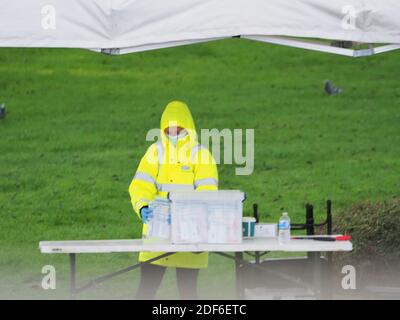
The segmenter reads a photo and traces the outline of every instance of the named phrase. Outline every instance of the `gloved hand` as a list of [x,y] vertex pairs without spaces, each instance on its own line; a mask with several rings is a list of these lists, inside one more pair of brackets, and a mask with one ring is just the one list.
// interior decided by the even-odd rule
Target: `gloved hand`
[[153,217],[154,214],[152,209],[147,206],[143,206],[145,207],[141,208],[140,213],[143,223],[147,224]]

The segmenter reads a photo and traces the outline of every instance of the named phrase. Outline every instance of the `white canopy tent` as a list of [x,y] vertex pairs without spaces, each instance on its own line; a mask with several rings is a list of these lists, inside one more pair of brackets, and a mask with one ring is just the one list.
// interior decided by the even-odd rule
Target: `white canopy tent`
[[[83,48],[111,54],[122,54],[235,37],[357,57],[393,50],[400,48],[400,0],[170,0],[17,0],[0,0],[0,47],[30,47]],[[330,42],[338,40],[359,44],[369,44],[357,50],[333,46]],[[330,41],[315,41],[323,39]]]

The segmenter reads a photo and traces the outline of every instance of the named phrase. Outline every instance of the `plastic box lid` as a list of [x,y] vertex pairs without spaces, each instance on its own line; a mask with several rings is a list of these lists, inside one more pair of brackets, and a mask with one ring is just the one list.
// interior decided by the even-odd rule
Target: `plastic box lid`
[[168,198],[172,201],[192,201],[190,200],[199,201],[241,201],[245,200],[245,193],[239,190],[220,190],[216,191],[173,191],[169,193]]

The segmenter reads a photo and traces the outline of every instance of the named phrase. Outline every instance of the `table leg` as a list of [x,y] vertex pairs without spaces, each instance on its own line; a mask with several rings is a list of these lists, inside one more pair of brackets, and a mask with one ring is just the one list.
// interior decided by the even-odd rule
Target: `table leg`
[[327,252],[326,260],[323,266],[323,275],[321,291],[321,298],[325,300],[331,300],[333,296],[333,286],[332,271],[333,273],[332,266],[332,254],[330,251],[328,254]]
[[258,252],[255,252],[255,262],[256,264],[260,264],[260,252],[256,251]]
[[328,300],[326,299],[331,299],[331,272],[330,261],[325,261],[322,257],[322,252],[312,253],[314,268],[314,285],[316,292],[317,299]]
[[242,270],[243,264],[243,253],[241,252],[236,252],[235,255],[235,264],[236,284],[236,298],[240,300],[244,298],[243,276]]
[[70,267],[70,299],[73,300],[75,299],[76,291],[76,255],[75,253],[71,253],[70,255],[69,253]]
[[308,257],[312,260],[313,270],[313,285],[315,293],[315,295],[318,300],[321,299],[321,292],[322,274],[321,269],[322,267],[320,259],[320,253],[318,252],[310,252]]

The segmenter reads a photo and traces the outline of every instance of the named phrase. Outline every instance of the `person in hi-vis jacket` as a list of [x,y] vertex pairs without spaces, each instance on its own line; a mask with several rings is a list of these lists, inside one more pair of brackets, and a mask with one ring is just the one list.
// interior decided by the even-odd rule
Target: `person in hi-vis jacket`
[[[167,197],[168,192],[176,190],[218,190],[218,173],[216,163],[208,149],[199,144],[192,115],[187,105],[179,101],[172,101],[166,107],[161,118],[160,131],[161,139],[150,146],[141,160],[134,177],[129,187],[129,192],[134,210],[139,216],[143,223],[143,235],[146,235],[147,223],[152,217],[153,213],[148,204],[157,197]],[[141,276],[139,288],[137,294],[137,299],[153,299],[161,283],[164,274],[167,267],[176,268],[177,282],[180,295],[182,299],[197,299],[197,280],[199,269],[208,267],[208,253],[184,253],[174,254],[151,263],[141,265]],[[140,252],[138,261],[143,262],[164,254],[163,252]]]

